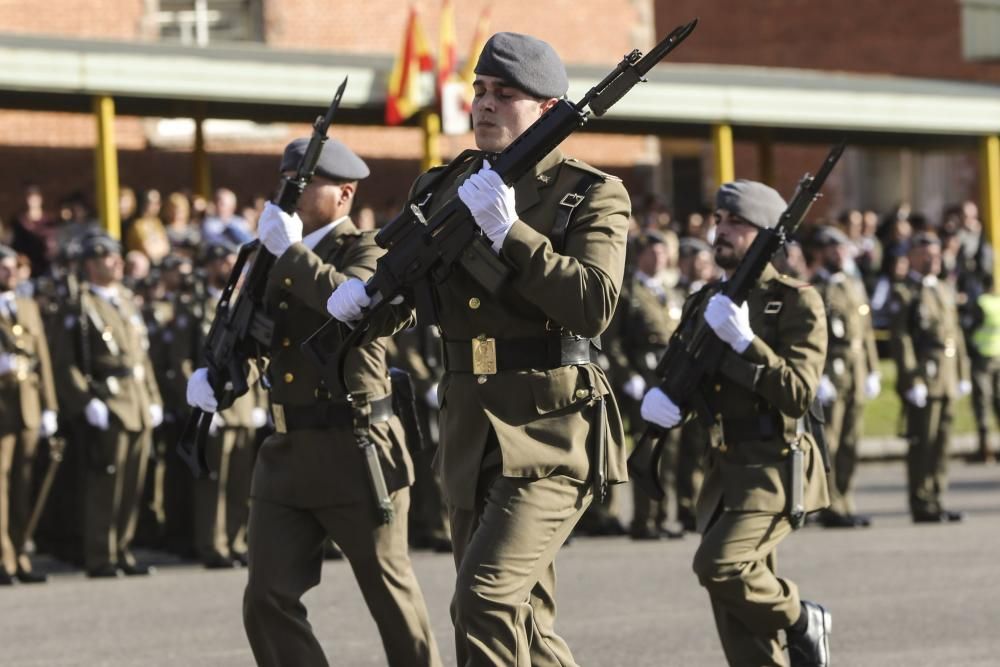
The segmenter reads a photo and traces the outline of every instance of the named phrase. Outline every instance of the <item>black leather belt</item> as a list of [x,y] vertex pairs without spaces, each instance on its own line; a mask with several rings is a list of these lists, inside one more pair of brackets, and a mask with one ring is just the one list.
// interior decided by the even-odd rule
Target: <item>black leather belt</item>
[[108,377],[123,378],[133,377],[135,374],[135,370],[130,367],[109,370],[103,373],[103,377],[108,378]]
[[767,440],[784,436],[784,420],[773,413],[765,413],[756,416],[744,418],[727,418],[722,419],[723,438],[727,444],[733,444],[738,442]]
[[[298,406],[272,404],[271,410],[276,430],[280,433],[302,430],[321,430],[337,426],[352,427],[354,418],[352,405],[345,401],[321,401],[310,405]],[[371,413],[369,419],[372,424],[389,420],[394,415],[392,397],[388,395],[369,402]]]
[[565,366],[593,363],[593,350],[591,339],[553,336],[548,338],[528,338],[498,339],[482,337],[470,340],[444,340],[445,369],[450,372],[489,374],[506,371],[529,370],[547,370]]

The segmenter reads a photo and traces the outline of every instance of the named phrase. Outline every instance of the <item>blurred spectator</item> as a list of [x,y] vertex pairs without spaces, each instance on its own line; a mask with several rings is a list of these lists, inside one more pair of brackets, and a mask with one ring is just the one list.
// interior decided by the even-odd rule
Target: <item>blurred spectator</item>
[[121,224],[121,230],[122,238],[126,238],[136,219],[138,212],[138,204],[135,192],[131,187],[125,186],[120,188],[119,195],[119,213]]
[[189,245],[197,245],[199,234],[197,229],[191,221],[191,206],[187,197],[182,192],[172,192],[163,207],[162,216],[165,226],[165,231],[171,247],[171,251],[176,251],[178,247]]
[[143,252],[154,263],[158,263],[170,252],[170,243],[164,226],[160,219],[162,203],[160,192],[154,189],[150,189],[143,194],[140,216],[136,219],[125,237],[126,247],[128,251],[137,250]]
[[123,262],[125,262],[123,282],[131,289],[135,290],[138,285],[148,276],[151,268],[150,260],[144,252],[137,250],[132,250],[127,252]]
[[58,248],[64,248],[73,243],[79,243],[85,237],[101,233],[102,229],[99,223],[88,204],[82,192],[75,191],[61,200],[59,207],[59,220],[56,232],[56,244]]
[[779,272],[797,279],[809,281],[810,273],[802,247],[797,241],[789,241],[784,248],[775,254],[771,262]]
[[371,206],[365,205],[359,209],[356,218],[356,225],[359,230],[366,231],[374,230],[376,227],[376,218],[374,210]]
[[51,259],[55,258],[57,244],[56,237],[57,220],[50,214],[45,212],[43,196],[39,186],[28,182],[24,188],[24,208],[12,217],[10,245],[17,252],[26,256],[38,274],[47,273]]
[[240,245],[252,240],[253,236],[246,220],[236,213],[237,207],[237,198],[234,192],[225,188],[219,188],[215,193],[213,214],[206,217],[202,225],[202,239],[205,244],[221,242]]

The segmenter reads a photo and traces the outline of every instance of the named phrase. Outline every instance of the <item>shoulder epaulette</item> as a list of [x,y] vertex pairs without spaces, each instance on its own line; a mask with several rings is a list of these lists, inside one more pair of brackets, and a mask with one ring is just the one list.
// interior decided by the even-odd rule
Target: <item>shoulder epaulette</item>
[[773,279],[773,281],[778,283],[787,287],[799,290],[815,287],[811,283],[785,274],[780,274]]
[[588,164],[574,158],[566,158],[564,164],[571,167],[590,173],[597,175],[605,181],[612,181],[621,182],[622,179],[618,177],[602,171]]

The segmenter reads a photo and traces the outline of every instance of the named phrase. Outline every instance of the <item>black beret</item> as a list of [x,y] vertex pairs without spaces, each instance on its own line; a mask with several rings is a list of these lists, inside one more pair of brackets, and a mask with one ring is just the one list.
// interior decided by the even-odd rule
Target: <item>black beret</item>
[[192,264],[191,260],[185,256],[177,254],[169,254],[160,261],[159,268],[162,270],[175,270],[185,264]]
[[723,184],[716,194],[716,209],[723,209],[753,225],[763,229],[770,229],[776,226],[781,215],[787,207],[786,202],[776,190],[762,183],[742,179]]
[[16,259],[17,255],[16,251],[9,247],[5,245],[0,244],[0,259]]
[[86,237],[82,241],[82,245],[80,255],[82,259],[98,258],[113,254],[122,255],[122,249],[120,243],[108,236],[101,234],[97,234]]
[[687,257],[695,255],[701,252],[712,253],[712,247],[702,239],[693,237],[684,237],[679,242],[679,254],[683,257]]
[[[365,162],[345,145],[333,138],[329,138],[324,144],[314,173],[334,181],[347,182],[359,181],[369,176],[370,172]],[[302,137],[294,140],[287,145],[283,154],[280,167],[281,172],[297,170],[307,149],[309,138]]]
[[568,79],[565,66],[556,52],[548,43],[531,36],[508,32],[501,32],[493,35],[486,43],[481,53],[475,69],[476,74],[494,76],[515,87],[537,98],[562,98],[568,91]]
[[850,244],[850,239],[838,228],[831,226],[823,226],[813,235],[812,243],[820,247],[825,247],[833,245],[846,245]]
[[204,254],[204,259],[207,261],[225,258],[229,256],[238,254],[239,249],[235,244],[231,243],[224,239],[219,239],[210,243],[205,247]]

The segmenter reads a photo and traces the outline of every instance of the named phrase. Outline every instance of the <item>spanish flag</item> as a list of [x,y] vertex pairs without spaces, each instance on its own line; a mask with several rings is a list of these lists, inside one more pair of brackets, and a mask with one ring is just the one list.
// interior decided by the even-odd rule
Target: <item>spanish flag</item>
[[438,60],[437,92],[439,101],[441,99],[443,87],[457,76],[457,68],[455,18],[452,0],[443,0],[440,21],[440,38]]
[[387,125],[397,125],[404,122],[428,103],[423,81],[423,74],[433,77],[434,63],[425,34],[419,22],[419,16],[415,7],[411,6],[403,44],[390,76],[385,111],[385,121]]
[[465,101],[467,109],[471,109],[471,104],[473,95],[472,86],[475,79],[475,67],[482,51],[490,35],[489,31],[490,17],[490,9],[488,5],[481,11],[470,47],[469,54],[459,75],[460,81],[465,85],[466,97]]

